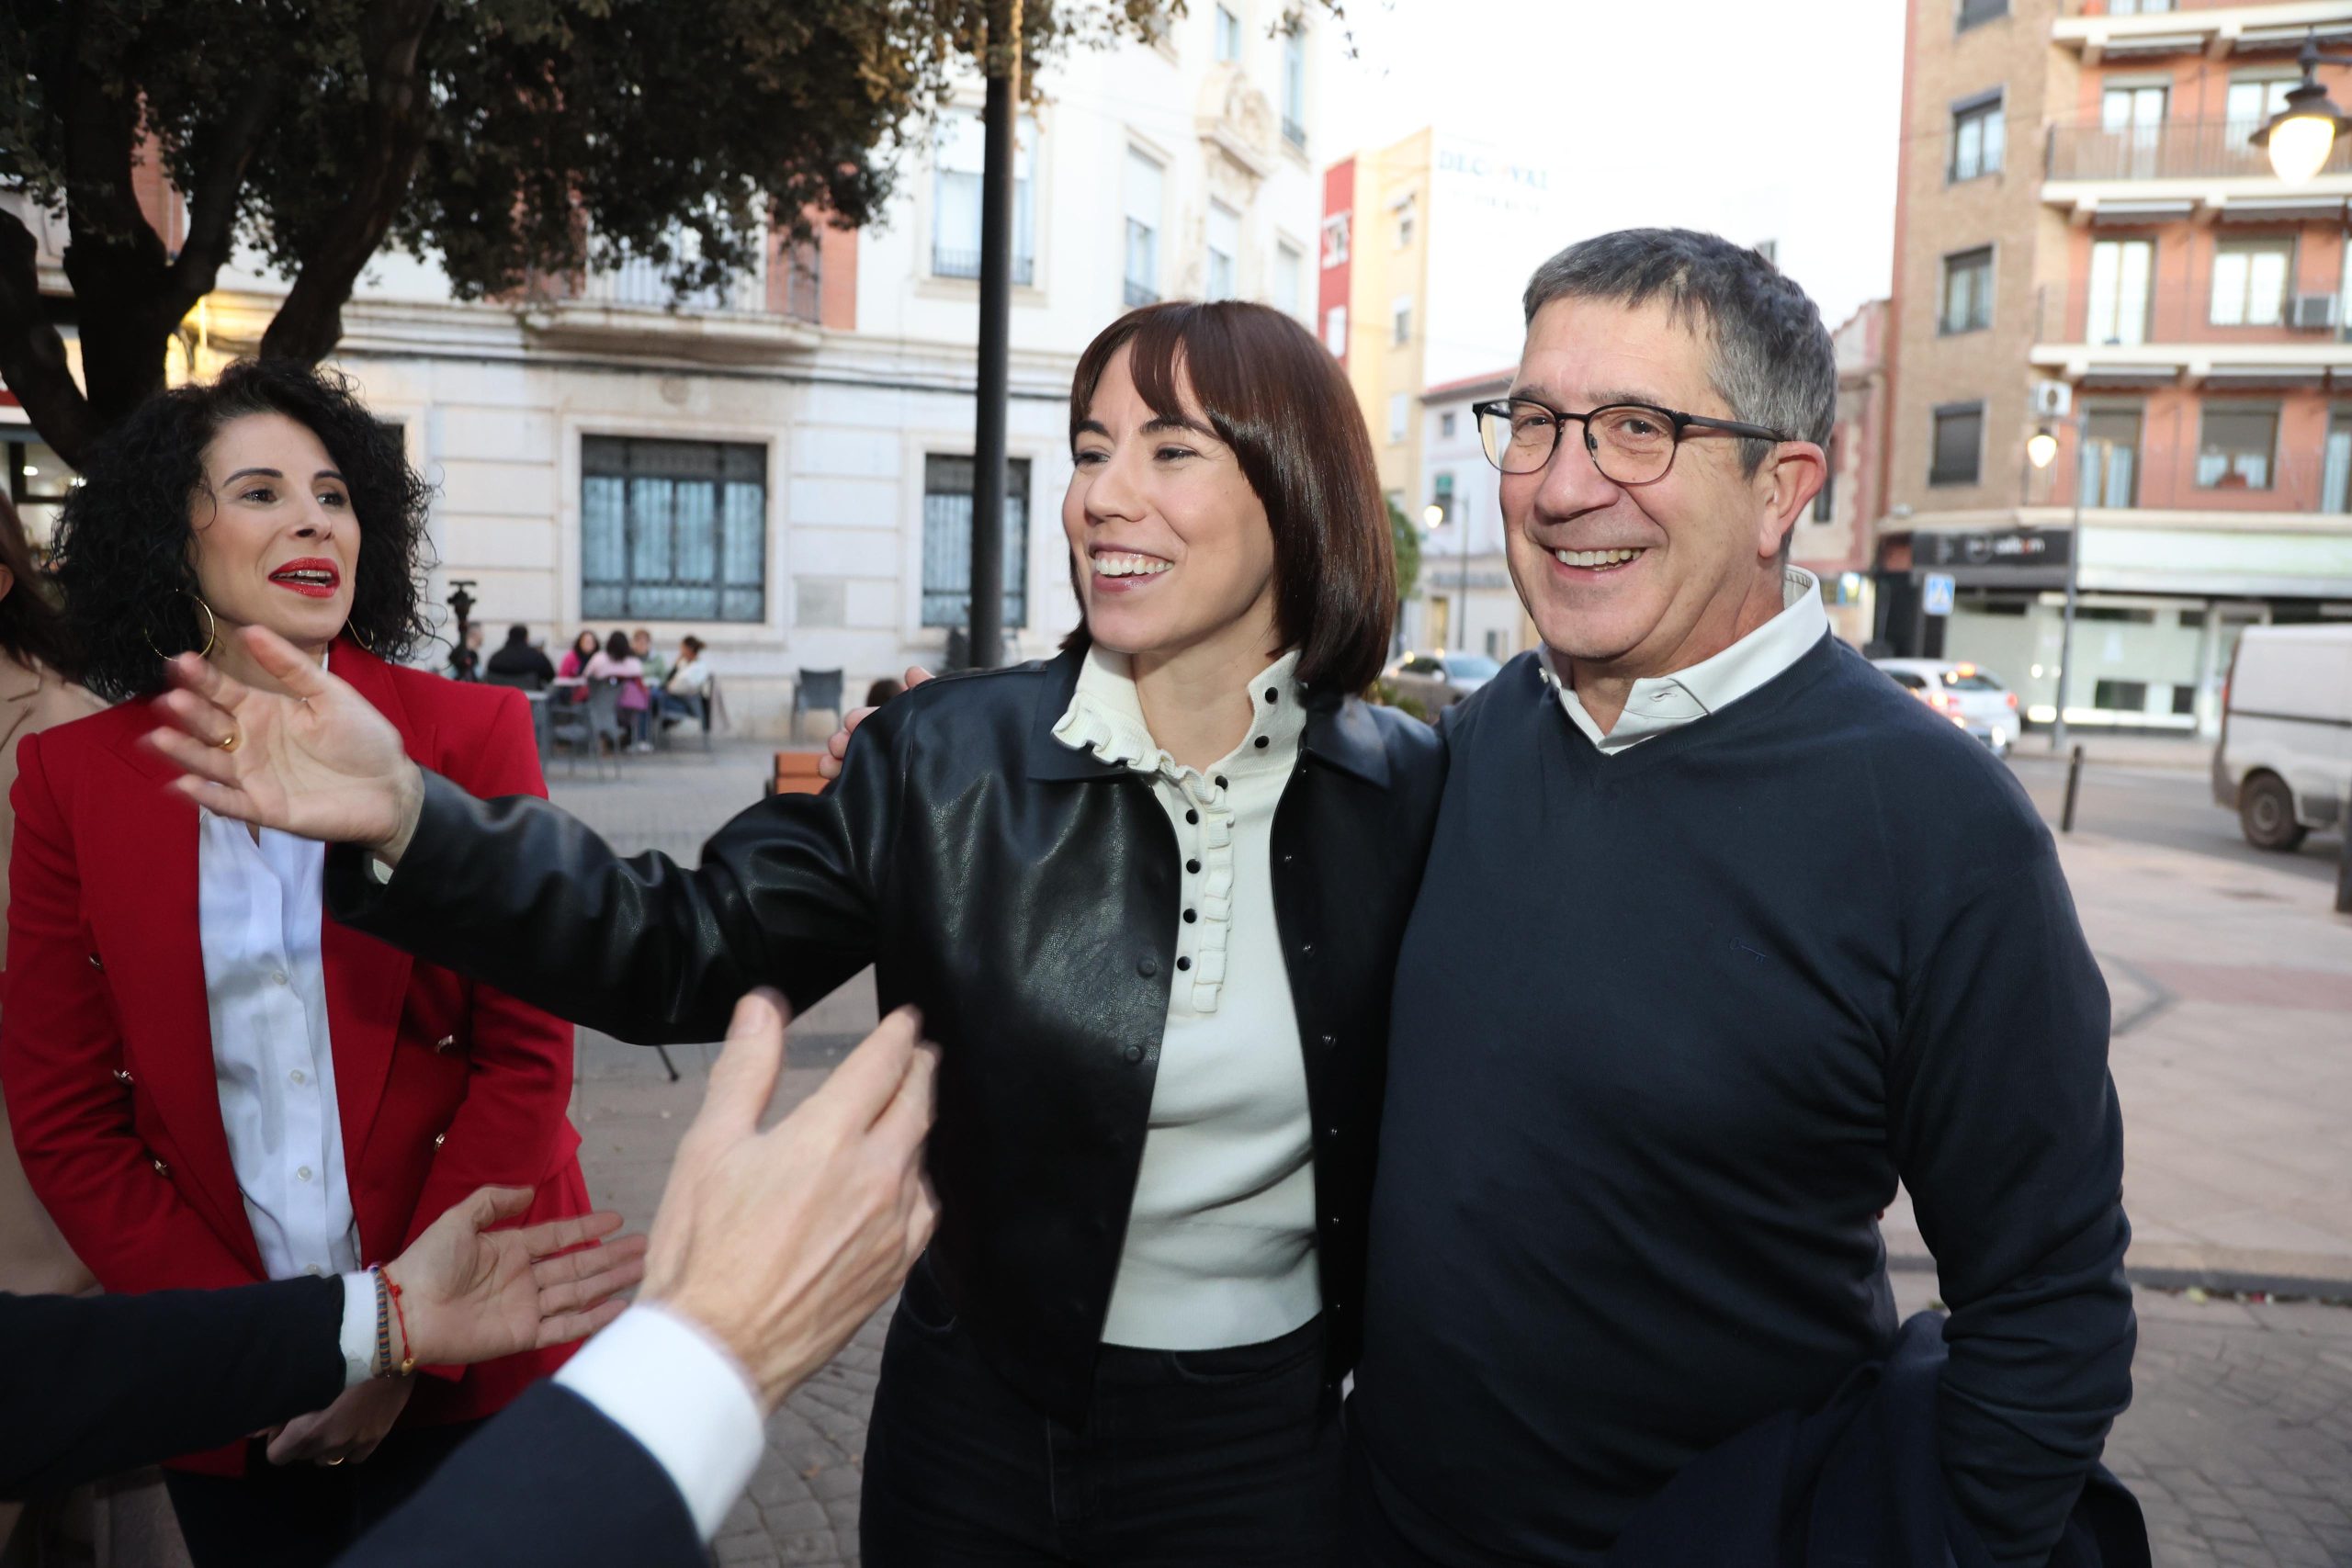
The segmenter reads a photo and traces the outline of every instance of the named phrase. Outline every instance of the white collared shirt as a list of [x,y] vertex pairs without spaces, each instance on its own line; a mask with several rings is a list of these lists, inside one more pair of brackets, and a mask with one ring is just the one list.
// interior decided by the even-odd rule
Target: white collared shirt
[[1802,660],[1830,629],[1816,578],[1799,567],[1783,568],[1783,609],[1770,620],[1714,656],[1677,672],[1635,680],[1614,728],[1604,734],[1583,705],[1548,646],[1539,655],[1544,679],[1555,692],[1567,716],[1604,756],[1613,754],[1719,710],[1770,682]]
[[239,822],[200,811],[198,857],[199,931],[220,1112],[235,1176],[266,1272],[271,1279],[349,1273],[362,1262],[346,1174],[328,1016],[322,946],[323,844],[264,828],[257,839]]
[[1204,1349],[1260,1343],[1295,1330],[1320,1312],[1307,1086],[1296,1016],[1276,929],[1271,863],[1272,818],[1297,760],[1306,718],[1292,651],[1249,682],[1253,722],[1235,750],[1205,771],[1182,766],[1152,739],[1125,655],[1091,649],[1069,708],[1053,731],[1057,741],[1146,775],[1182,850],[1178,943],[1141,1167],[1103,1337],[1111,1344],[1161,1349]]

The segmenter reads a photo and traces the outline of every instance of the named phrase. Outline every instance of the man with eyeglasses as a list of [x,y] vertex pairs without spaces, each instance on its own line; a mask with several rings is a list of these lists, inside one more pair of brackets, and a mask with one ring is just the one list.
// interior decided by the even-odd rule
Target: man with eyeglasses
[[[1744,1496],[1771,1561],[1816,1561],[1838,1522],[1780,1482],[1859,1492],[1858,1464],[1889,1487],[1924,1468],[1935,1560],[1948,1516],[1958,1562],[2049,1560],[2129,1391],[2135,1325],[2124,1271],[2120,1115],[2106,1064],[2109,1004],[2045,829],[2002,765],[1831,637],[1816,581],[1787,562],[1789,533],[1823,484],[1838,380],[1830,340],[1811,300],[1760,256],[1708,235],[1646,229],[1584,241],[1544,264],[1526,290],[1527,339],[1510,396],[1477,408],[1486,450],[1499,469],[1511,574],[1544,643],[1446,715],[1451,773],[1427,874],[1397,969],[1361,1363],[1351,1407],[1352,1568],[1598,1563],[1615,1543],[1640,1562],[1733,1560],[1687,1542],[1734,1539],[1725,1496]],[[1898,1333],[1877,1222],[1902,1182],[1909,1190],[1951,1315]],[[1859,1410],[1878,1391],[1921,1401],[1917,1443],[1873,1442]],[[1941,1362],[1939,1384],[1903,1371],[1923,1338]],[[1878,1541],[1836,1562],[1917,1561]]]

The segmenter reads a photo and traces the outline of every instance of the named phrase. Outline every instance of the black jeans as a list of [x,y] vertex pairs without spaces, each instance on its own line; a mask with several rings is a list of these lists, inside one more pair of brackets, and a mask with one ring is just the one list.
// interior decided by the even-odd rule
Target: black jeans
[[1325,1384],[1321,1320],[1262,1345],[1193,1353],[1102,1348],[1088,1421],[1076,1429],[1040,1414],[992,1371],[948,1312],[926,1261],[916,1268],[888,1331],[865,1450],[861,1526],[865,1568],[990,1568],[1013,1564],[1102,1568],[1327,1568],[1336,1541],[1343,1457],[1338,1394]]
[[165,1471],[166,1487],[195,1568],[323,1568],[409,1498],[481,1423],[472,1421],[393,1430],[367,1461],[337,1466],[270,1464],[263,1442],[249,1444],[247,1472],[242,1478]]

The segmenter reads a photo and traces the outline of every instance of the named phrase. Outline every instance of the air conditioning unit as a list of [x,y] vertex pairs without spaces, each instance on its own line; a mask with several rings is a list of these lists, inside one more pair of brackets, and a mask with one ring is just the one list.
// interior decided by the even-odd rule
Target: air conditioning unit
[[2036,382],[2032,389],[2032,412],[2037,418],[2064,419],[2071,412],[2072,388],[2067,382],[2055,380],[2041,380]]
[[2293,299],[2290,318],[2290,326],[2301,330],[2326,330],[2337,326],[2339,300],[2335,294],[2301,294]]

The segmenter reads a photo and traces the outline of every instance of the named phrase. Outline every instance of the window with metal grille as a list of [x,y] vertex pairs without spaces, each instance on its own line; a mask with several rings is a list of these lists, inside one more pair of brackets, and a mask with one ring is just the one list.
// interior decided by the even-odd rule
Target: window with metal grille
[[1933,414],[1933,448],[1928,482],[1932,485],[1974,484],[1979,479],[1984,425],[1984,405],[1977,402],[1938,408]]
[[582,444],[581,608],[584,617],[756,622],[764,618],[766,449],[755,445],[588,435]]
[[1994,252],[1989,246],[1947,256],[1944,260],[1942,307],[1939,326],[1942,334],[1951,334],[1981,330],[1990,327],[1994,282]]
[[[922,626],[965,628],[969,626],[974,461],[970,456],[927,454],[924,467]],[[1010,629],[1026,626],[1026,564],[1031,460],[1019,457],[1009,459],[1002,556],[1002,626]]]

